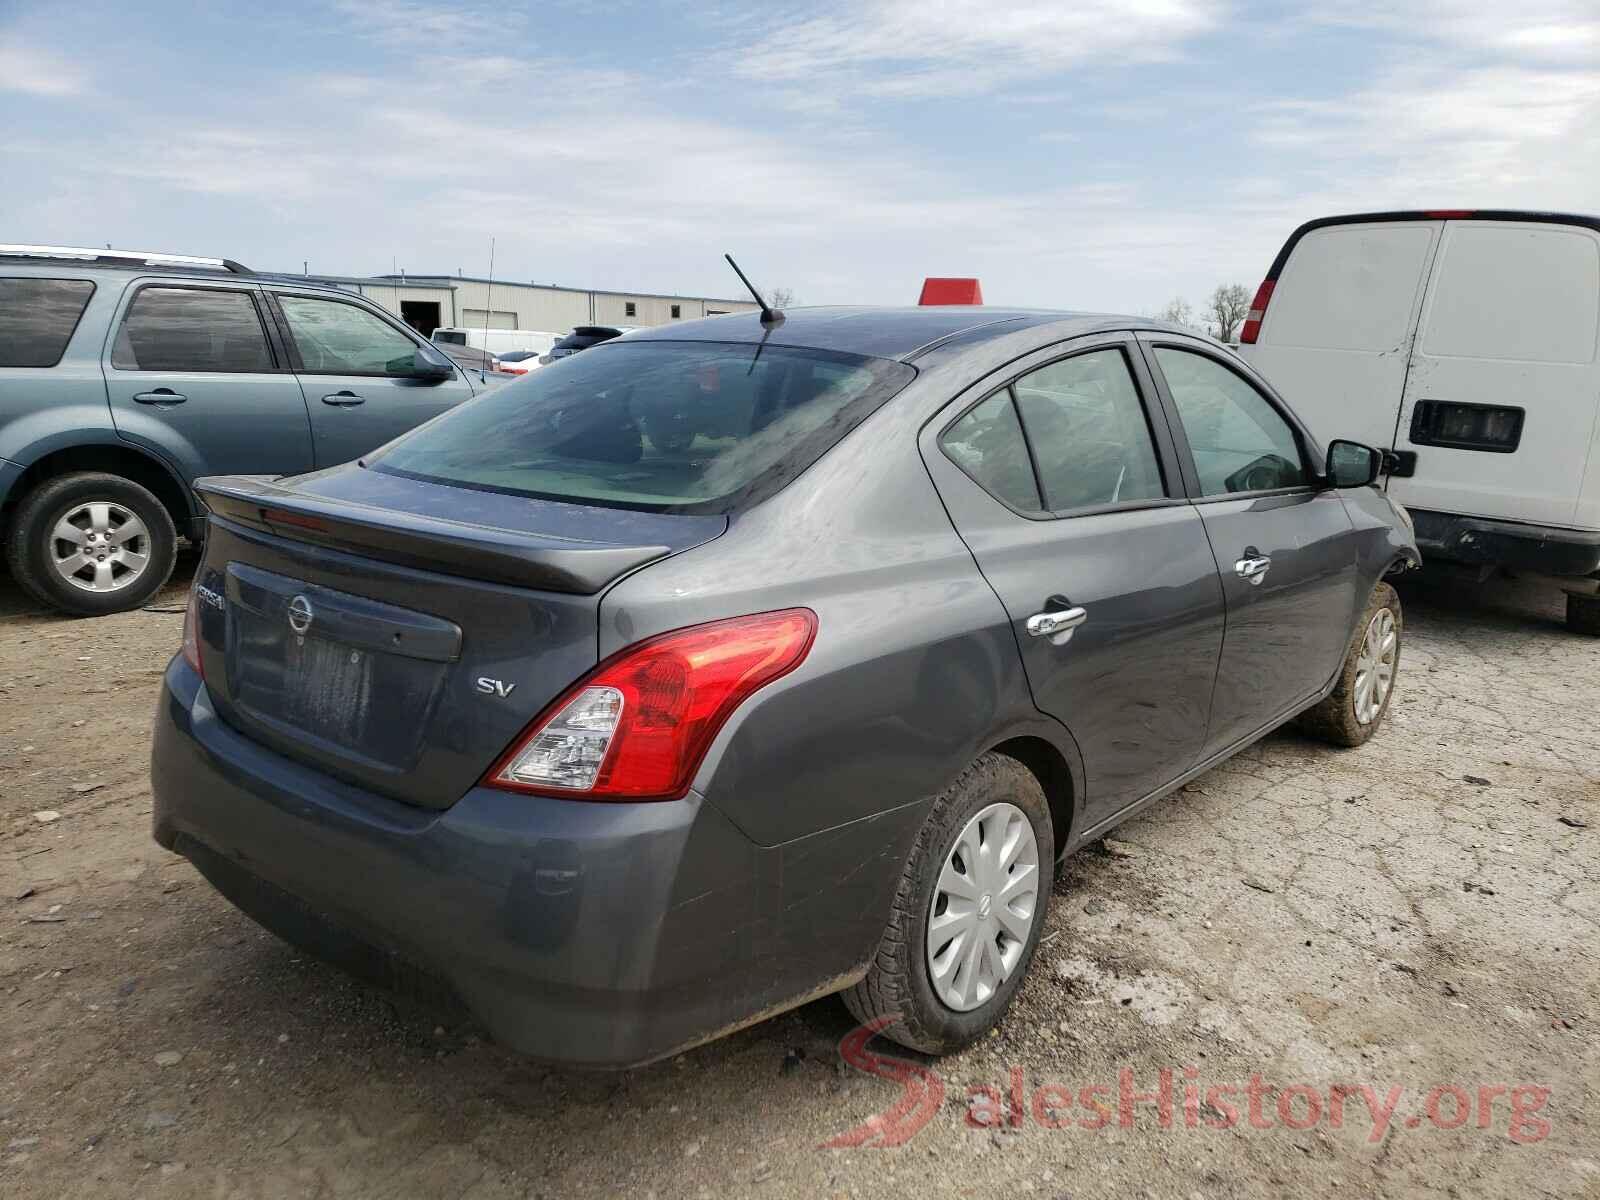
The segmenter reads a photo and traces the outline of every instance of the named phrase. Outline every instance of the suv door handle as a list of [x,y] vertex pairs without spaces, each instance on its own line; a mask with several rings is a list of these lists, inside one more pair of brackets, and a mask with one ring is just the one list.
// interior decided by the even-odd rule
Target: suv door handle
[[1070,638],[1073,631],[1089,618],[1086,609],[1078,605],[1064,610],[1038,613],[1028,617],[1025,624],[1028,633],[1035,637],[1050,636],[1055,645],[1064,645]]
[[1248,547],[1241,558],[1235,564],[1235,573],[1241,578],[1249,580],[1252,586],[1260,585],[1271,565],[1271,557],[1263,555],[1253,547]]
[[168,406],[184,403],[187,397],[166,388],[159,388],[153,391],[134,394],[133,398],[137,403],[149,405]]
[[344,390],[335,393],[322,396],[322,402],[332,406],[354,406],[364,403],[364,397],[348,390]]

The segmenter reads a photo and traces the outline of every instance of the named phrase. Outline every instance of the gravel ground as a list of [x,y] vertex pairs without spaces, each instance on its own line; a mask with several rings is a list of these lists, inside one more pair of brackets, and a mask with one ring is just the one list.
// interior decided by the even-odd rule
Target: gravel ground
[[[547,1069],[490,1046],[459,1015],[419,1009],[357,985],[262,933],[148,837],[147,737],[159,676],[179,637],[179,614],[148,611],[80,622],[39,613],[0,579],[0,1194],[13,1197],[536,1196],[1279,1196],[1293,1190],[1379,1195],[1600,1196],[1600,992],[1600,732],[1600,644],[1567,634],[1551,596],[1498,585],[1471,597],[1407,591],[1408,631],[1397,698],[1384,731],[1364,750],[1339,753],[1286,733],[1270,738],[1067,863],[1032,974],[1002,1030],[975,1049],[913,1071],[887,1060],[864,1072],[840,1059],[850,1020],[831,998],[647,1070],[605,1076]],[[1154,1097],[1118,1111],[1124,1071],[1132,1093],[1159,1095],[1162,1069],[1173,1072],[1170,1121]],[[906,1098],[898,1119],[863,1124]],[[178,583],[159,603],[181,605]]]

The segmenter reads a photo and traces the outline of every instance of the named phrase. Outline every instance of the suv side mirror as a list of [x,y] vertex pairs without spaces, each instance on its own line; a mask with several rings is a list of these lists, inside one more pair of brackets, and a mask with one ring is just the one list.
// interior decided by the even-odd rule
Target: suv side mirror
[[430,347],[418,347],[412,356],[395,359],[386,364],[388,373],[412,378],[422,382],[437,383],[453,378],[456,369],[446,356]]
[[1336,488],[1355,488],[1369,486],[1377,480],[1382,466],[1382,456],[1376,449],[1353,441],[1338,439],[1329,444],[1326,461],[1325,478],[1329,486]]

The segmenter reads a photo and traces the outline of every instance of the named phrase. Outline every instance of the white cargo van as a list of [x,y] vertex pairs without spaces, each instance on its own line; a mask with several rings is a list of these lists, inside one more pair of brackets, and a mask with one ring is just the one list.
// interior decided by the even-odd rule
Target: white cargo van
[[1600,218],[1534,212],[1451,210],[1368,214],[1317,219],[1294,231],[1270,268],[1241,332],[1241,354],[1273,382],[1320,437],[1341,436],[1388,448],[1386,490],[1412,512],[1426,565],[1445,563],[1484,578],[1499,570],[1545,578],[1567,592],[1567,623],[1586,633],[1600,632]]
[[546,355],[562,335],[554,332],[488,328],[442,327],[434,330],[430,339],[439,344],[473,347],[493,355],[518,351],[531,351],[537,355]]

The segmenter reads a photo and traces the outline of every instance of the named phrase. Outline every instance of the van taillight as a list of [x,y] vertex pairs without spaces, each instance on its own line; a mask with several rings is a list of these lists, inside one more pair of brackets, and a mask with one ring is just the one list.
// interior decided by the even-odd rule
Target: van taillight
[[1239,336],[1242,344],[1252,344],[1256,343],[1264,315],[1275,287],[1275,279],[1267,278],[1260,285],[1248,311]]
[[184,659],[203,679],[203,670],[198,642],[198,593],[195,587],[191,586],[185,611],[182,634],[181,652]]
[[808,653],[817,629],[816,615],[808,609],[790,609],[722,620],[686,628],[643,641],[612,656],[560,697],[526,729],[484,777],[485,786],[572,799],[619,800],[677,800],[687,792],[709,746],[734,710],[753,693],[798,667]]

